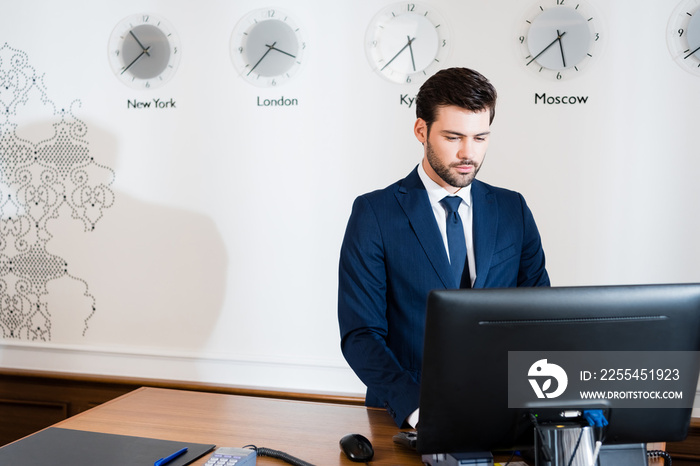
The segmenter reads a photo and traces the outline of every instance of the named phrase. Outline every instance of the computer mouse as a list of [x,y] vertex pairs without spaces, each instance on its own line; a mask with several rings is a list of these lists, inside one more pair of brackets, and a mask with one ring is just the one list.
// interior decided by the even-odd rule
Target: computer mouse
[[357,462],[366,462],[371,460],[374,454],[374,451],[371,443],[367,438],[360,434],[348,434],[341,438],[339,442],[341,450],[344,452],[348,459]]

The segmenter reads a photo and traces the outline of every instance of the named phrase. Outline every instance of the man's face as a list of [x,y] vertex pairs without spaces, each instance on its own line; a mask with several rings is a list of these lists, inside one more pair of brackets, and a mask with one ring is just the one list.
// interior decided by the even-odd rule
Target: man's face
[[424,144],[425,155],[422,162],[425,170],[430,178],[451,193],[457,192],[460,188],[468,186],[474,179],[481,166],[485,156],[489,141],[490,131],[490,113],[488,109],[480,112],[474,112],[455,106],[444,106],[438,108],[436,118],[428,132],[427,123],[419,118],[415,123],[414,132],[419,141]]

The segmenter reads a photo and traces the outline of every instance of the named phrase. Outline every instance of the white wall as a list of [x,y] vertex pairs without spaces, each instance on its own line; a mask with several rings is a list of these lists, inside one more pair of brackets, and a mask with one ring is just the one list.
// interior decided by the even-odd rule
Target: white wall
[[[236,22],[250,10],[271,5],[260,0],[188,2],[184,0],[98,2],[29,0],[5,3],[0,20],[0,43],[25,52],[55,110],[37,96],[11,118],[34,143],[59,120],[62,107],[88,127],[81,143],[100,166],[113,170],[113,201],[91,232],[65,208],[46,225],[50,253],[65,260],[69,274],[48,282],[46,293],[39,298],[50,314],[50,333],[36,340],[4,336],[0,348],[0,366],[163,378],[318,392],[362,394],[363,388],[340,355],[336,315],[337,258],[353,197],[404,177],[419,161],[423,150],[411,134],[415,110],[399,103],[401,94],[415,95],[419,85],[394,85],[371,71],[362,46],[367,25],[385,1],[363,0],[347,3],[316,0],[276,1],[301,21],[308,43],[304,67],[294,80],[274,90],[254,87],[238,77],[229,57],[229,39]],[[694,128],[700,106],[700,78],[681,69],[669,56],[665,30],[675,1],[588,0],[604,22],[603,53],[581,77],[559,82],[540,79],[522,66],[517,51],[518,25],[532,1],[424,0],[447,17],[454,46],[445,66],[468,66],[480,70],[494,82],[500,96],[490,149],[480,179],[523,192],[541,229],[553,285],[615,284],[700,281],[699,159]],[[118,81],[107,64],[107,43],[113,27],[127,15],[145,12],[162,15],[175,27],[182,43],[182,61],[173,80],[157,90],[132,90]],[[588,96],[587,104],[565,106],[535,104],[535,94]],[[176,109],[129,109],[126,101],[156,99],[176,101]],[[262,108],[256,99],[298,98],[297,107]],[[92,177],[110,183],[110,171],[103,169]]]

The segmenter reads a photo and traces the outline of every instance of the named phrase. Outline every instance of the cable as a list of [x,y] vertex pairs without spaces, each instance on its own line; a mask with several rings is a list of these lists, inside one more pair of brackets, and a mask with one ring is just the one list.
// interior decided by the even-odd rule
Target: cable
[[553,460],[553,456],[551,450],[548,445],[541,430],[539,428],[537,417],[533,413],[529,413],[529,418],[534,427],[536,436],[537,435],[540,442],[540,446],[539,449],[543,456],[545,461],[551,462]]
[[583,410],[583,418],[586,419],[593,430],[594,434],[598,431],[598,439],[595,441],[592,462],[593,466],[597,464],[602,446],[604,435],[604,429],[609,423],[602,409],[596,409],[592,410]]
[[510,464],[513,460],[516,454],[516,450],[512,450],[510,458],[507,461],[504,466],[509,466]]
[[271,449],[262,447],[257,447],[254,445],[247,445],[242,448],[250,448],[257,452],[257,456],[265,456],[281,460],[285,462],[294,466],[315,466],[312,464],[304,461],[300,459],[281,451]]
[[667,452],[660,450],[649,450],[651,451],[647,451],[647,456],[651,458],[655,458],[660,457],[664,458],[664,466],[670,466],[672,465],[672,461],[671,457]]
[[592,465],[594,466],[598,463],[598,459],[602,447],[603,439],[603,427],[592,426],[594,433],[598,430],[598,438],[595,442],[595,445]]

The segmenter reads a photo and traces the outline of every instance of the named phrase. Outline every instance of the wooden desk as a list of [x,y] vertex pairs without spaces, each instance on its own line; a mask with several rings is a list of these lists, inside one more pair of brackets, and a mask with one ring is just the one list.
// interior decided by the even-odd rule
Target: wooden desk
[[[218,446],[242,447],[249,444],[283,451],[315,465],[358,465],[347,459],[338,446],[339,438],[348,433],[361,433],[373,443],[375,453],[372,465],[422,465],[419,454],[394,443],[392,438],[399,430],[389,415],[383,410],[355,406],[282,400],[152,388],[141,388],[56,424],[54,427],[200,443],[212,443]],[[259,457],[257,461],[259,465],[284,465],[281,460]],[[205,458],[201,458],[193,465],[202,465]]]
[[[350,405],[288,400],[155,388],[140,388],[120,397],[57,423],[55,427],[196,443],[214,444],[221,446],[243,447],[250,444],[282,451],[316,465],[358,465],[347,459],[338,446],[339,438],[348,433],[359,433],[368,437],[374,446],[375,454],[371,465],[423,465],[420,455],[414,451],[393,443],[392,437],[399,431],[390,416],[383,410]],[[259,457],[257,461],[259,465],[284,465],[281,460]],[[206,456],[191,464],[200,466],[204,464]],[[651,460],[649,464],[663,464]],[[497,458],[503,462],[508,458]]]

